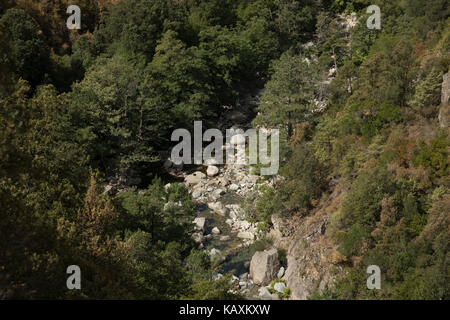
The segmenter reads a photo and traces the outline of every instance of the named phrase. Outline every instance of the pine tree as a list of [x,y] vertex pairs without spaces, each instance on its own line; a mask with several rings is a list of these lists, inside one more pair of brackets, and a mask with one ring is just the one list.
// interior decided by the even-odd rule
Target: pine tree
[[302,55],[293,55],[285,52],[279,60],[275,62],[273,67],[275,71],[270,80],[266,85],[266,89],[260,99],[261,103],[258,109],[260,113],[254,120],[254,124],[258,126],[264,126],[268,128],[281,128],[287,135],[288,139],[293,135],[295,125],[305,121],[314,109],[315,106],[313,102],[317,84],[315,66]]
[[420,112],[423,116],[429,116],[431,111],[429,107],[437,107],[440,103],[442,79],[442,72],[435,67],[433,67],[426,77],[416,86],[414,97],[410,103],[416,111]]

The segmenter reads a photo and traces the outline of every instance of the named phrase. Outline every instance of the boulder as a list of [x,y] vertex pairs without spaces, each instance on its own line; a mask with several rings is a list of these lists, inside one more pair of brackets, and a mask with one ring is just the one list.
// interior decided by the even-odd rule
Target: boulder
[[227,186],[229,184],[229,180],[228,179],[224,177],[220,177],[218,180],[219,184],[223,186]]
[[216,281],[222,278],[223,276],[223,274],[219,273],[211,278],[213,279],[211,280]]
[[205,227],[206,219],[205,217],[199,217],[195,218],[193,222],[196,226],[195,227],[200,230],[205,231]]
[[227,210],[224,205],[220,202],[210,202],[209,204],[208,202],[208,207],[216,213],[220,215],[225,216],[227,212]]
[[108,195],[112,195],[113,186],[109,184],[105,186],[103,193]]
[[204,173],[197,171],[185,177],[185,181],[189,186],[198,184],[199,183],[203,181],[203,178],[204,180],[206,176]]
[[230,241],[231,239],[232,238],[228,235],[224,235],[222,236],[221,236],[219,240],[224,242],[226,241]]
[[268,285],[272,280],[276,278],[280,265],[279,261],[278,252],[276,249],[269,249],[271,250],[260,251],[256,252],[253,256],[251,260],[250,267],[250,275],[253,280],[255,284],[262,285]]
[[230,185],[229,188],[231,191],[236,191],[240,188],[239,187],[238,185],[233,183],[233,184]]
[[192,193],[192,197],[193,199],[197,199],[202,196],[202,191],[200,190],[194,190]]
[[216,176],[219,172],[219,168],[213,165],[211,165],[207,167],[207,175],[210,176]]
[[286,287],[285,283],[283,282],[278,282],[274,284],[274,290],[276,290],[278,292],[283,294]]
[[246,231],[242,231],[237,234],[237,236],[238,238],[243,239],[254,240],[255,237],[253,233]]
[[282,238],[290,235],[290,229],[289,227],[278,214],[274,214],[271,216],[271,220],[273,227],[273,229],[275,233],[277,238],[280,239]]
[[282,278],[284,274],[285,270],[283,266],[282,266],[279,270],[277,274],[277,278]]
[[239,223],[239,227],[244,230],[248,230],[249,229],[251,225],[248,221],[244,220],[241,220]]
[[219,197],[225,193],[225,191],[221,189],[217,189],[215,190],[214,190],[212,194],[212,198],[216,200],[216,199],[221,198]]
[[213,233],[211,234],[216,234],[217,235],[221,233],[222,232],[218,229],[220,228],[214,227],[211,232]]
[[203,234],[200,232],[192,234],[192,236],[193,240],[197,243],[202,243],[204,239]]

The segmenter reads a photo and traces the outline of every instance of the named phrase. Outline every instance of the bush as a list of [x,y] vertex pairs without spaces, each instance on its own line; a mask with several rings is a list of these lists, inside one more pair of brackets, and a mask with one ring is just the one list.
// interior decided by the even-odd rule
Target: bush
[[286,249],[282,248],[279,248],[277,249],[280,262],[281,265],[285,265],[287,256],[287,252]]
[[343,241],[338,248],[341,253],[348,257],[351,256],[356,256],[361,254],[361,248],[365,242],[370,238],[370,231],[368,227],[356,224],[351,226]]
[[320,197],[326,186],[326,169],[315,157],[312,150],[304,144],[296,146],[286,166],[282,169],[282,175],[287,179],[282,182],[278,193],[283,203],[283,209],[280,213],[283,215],[290,215],[296,212],[303,214],[308,210],[312,208],[312,201]]
[[415,155],[412,160],[413,164],[417,167],[418,166],[423,166],[431,176],[432,180],[436,181],[436,179],[448,175],[448,145],[449,147],[448,138],[446,135],[442,135],[439,137],[431,140],[429,144],[427,144],[422,140],[420,141],[418,146],[415,150]]

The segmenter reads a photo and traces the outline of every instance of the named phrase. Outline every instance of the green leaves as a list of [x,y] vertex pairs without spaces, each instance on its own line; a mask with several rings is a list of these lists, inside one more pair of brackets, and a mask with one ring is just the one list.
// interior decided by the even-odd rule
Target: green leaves
[[254,121],[254,125],[270,128],[280,128],[286,133],[288,138],[292,137],[294,125],[305,121],[314,109],[313,101],[317,84],[316,74],[313,64],[307,60],[305,56],[299,55],[293,55],[290,53],[286,53],[281,56],[280,60],[276,61],[273,66],[274,72],[270,80],[266,85],[266,89],[261,98],[261,103],[258,109],[261,114],[256,117]]
[[11,71],[29,82],[34,86],[38,84],[43,80],[45,75],[49,70],[49,50],[42,35],[38,24],[25,11],[18,9],[9,9],[1,17],[0,22],[0,26],[3,30],[2,38],[6,39],[10,39],[9,46],[10,54],[4,56],[0,56],[0,63],[8,65]]
[[414,97],[410,103],[416,111],[427,117],[434,116],[436,115],[437,107],[441,101],[441,93],[442,77],[443,73],[439,71],[436,67],[433,67],[431,71],[427,74],[425,78],[420,81],[416,87]]
[[423,141],[419,141],[419,145],[415,150],[415,155],[412,161],[415,166],[423,166],[429,173],[435,183],[438,178],[444,177],[448,175],[448,146],[449,144],[447,135],[441,135],[441,136],[431,140],[429,144],[427,144]]

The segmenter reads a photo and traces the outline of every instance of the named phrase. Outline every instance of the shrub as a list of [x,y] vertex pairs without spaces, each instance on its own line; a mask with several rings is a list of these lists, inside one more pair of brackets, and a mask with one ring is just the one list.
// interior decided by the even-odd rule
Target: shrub
[[286,299],[290,297],[291,295],[291,291],[289,287],[285,287],[284,292],[282,293],[274,289],[275,284],[281,282],[285,284],[286,284],[286,280],[278,278],[273,280],[272,280],[270,284],[268,289],[270,293],[274,294],[274,293],[278,295],[281,299]]
[[418,146],[415,150],[415,155],[412,160],[415,166],[423,166],[427,171],[430,175],[433,180],[435,180],[441,177],[448,175],[448,152],[447,150],[449,145],[447,135],[442,135],[439,137],[431,140],[429,144],[427,144],[422,140],[420,141]]
[[327,180],[326,179],[327,174],[326,169],[315,157],[312,150],[304,144],[302,144],[294,149],[293,153],[286,167],[283,169],[282,174],[286,179],[280,186],[279,194],[283,202],[284,210],[280,213],[284,215],[289,215],[298,212],[303,213],[312,208],[312,201],[319,198],[325,189]]
[[284,265],[286,261],[287,256],[287,252],[286,249],[282,248],[279,248],[277,249],[280,262],[281,265]]

